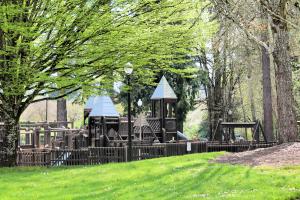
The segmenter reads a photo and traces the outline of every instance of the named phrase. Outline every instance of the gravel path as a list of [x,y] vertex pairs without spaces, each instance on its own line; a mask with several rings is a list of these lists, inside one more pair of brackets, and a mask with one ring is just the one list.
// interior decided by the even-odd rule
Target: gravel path
[[214,160],[215,162],[224,163],[238,164],[254,166],[258,166],[262,165],[269,166],[281,166],[296,165],[300,165],[300,142],[298,143],[288,143],[268,148],[262,149],[258,149],[251,151],[249,151],[238,153],[227,154],[218,158]]

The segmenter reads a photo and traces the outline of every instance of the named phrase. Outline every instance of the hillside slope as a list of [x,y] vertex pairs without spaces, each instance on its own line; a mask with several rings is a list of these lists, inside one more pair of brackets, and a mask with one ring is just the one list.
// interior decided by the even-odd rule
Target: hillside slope
[[288,199],[295,198],[300,195],[300,167],[272,168],[255,168],[233,165],[214,163],[208,161],[223,153],[205,153],[174,157],[162,158],[129,163],[111,164],[99,166],[84,166],[68,168],[22,168],[0,169],[0,200],[20,199],[24,200],[43,199],[123,199],[218,199],[265,199]]

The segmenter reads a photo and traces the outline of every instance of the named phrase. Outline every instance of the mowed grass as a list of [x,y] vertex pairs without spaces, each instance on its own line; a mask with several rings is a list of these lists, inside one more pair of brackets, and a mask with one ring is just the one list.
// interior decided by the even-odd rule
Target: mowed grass
[[209,160],[223,153],[205,153],[191,155],[154,159],[127,163],[112,164],[93,166],[86,166],[62,168],[4,168],[0,169],[0,200],[13,199],[23,200],[44,199],[79,199],[160,199],[239,199],[249,199],[253,200],[264,199],[297,199],[300,195],[300,166],[288,167],[282,168],[258,167],[252,168],[250,167],[210,163]]

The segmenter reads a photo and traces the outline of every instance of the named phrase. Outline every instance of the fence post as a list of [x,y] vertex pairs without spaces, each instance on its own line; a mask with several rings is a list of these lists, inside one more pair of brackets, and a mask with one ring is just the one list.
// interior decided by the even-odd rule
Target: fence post
[[[18,150],[17,155],[17,160],[16,163],[18,167],[20,163],[20,157],[21,155]],[[4,159],[4,155],[3,153],[3,157]],[[1,154],[0,156],[2,156]]]
[[165,157],[166,157],[170,156],[168,154],[168,150],[167,143],[164,143],[165,150],[164,151]]
[[44,131],[44,146],[48,146],[50,149],[51,145],[51,132],[49,128],[48,127],[46,128],[45,126]]
[[124,146],[125,154],[125,162],[129,161],[128,160],[128,150],[127,145]]

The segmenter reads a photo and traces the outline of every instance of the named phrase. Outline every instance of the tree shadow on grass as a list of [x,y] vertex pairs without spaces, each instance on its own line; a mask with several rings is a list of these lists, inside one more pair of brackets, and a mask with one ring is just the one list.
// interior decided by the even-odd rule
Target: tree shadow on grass
[[[141,198],[141,193],[144,199],[149,199],[153,198],[158,199],[178,199],[178,192],[185,195],[188,195],[188,193],[202,187],[204,185],[216,181],[223,176],[227,174],[233,172],[229,169],[222,170],[222,165],[218,166],[210,164],[196,163],[190,165],[186,165],[176,169],[172,168],[163,173],[157,174],[150,174],[141,178],[137,180],[126,180],[126,185],[114,185],[111,190],[106,191],[102,191],[87,193],[80,195],[71,199],[90,199],[99,198],[103,197],[103,199],[115,198],[120,199],[127,199],[130,195],[130,198],[135,199]],[[180,175],[188,170],[196,169],[201,167],[201,169],[197,175],[193,177],[193,173],[185,177]],[[91,183],[85,186],[85,188],[95,188],[97,185],[97,183]],[[176,182],[172,183],[168,183],[168,179],[173,177],[178,177]],[[162,187],[160,186],[165,185]]]

